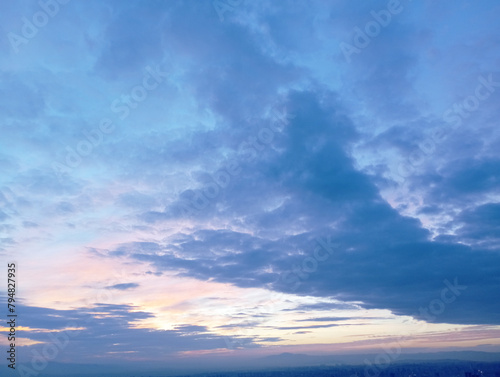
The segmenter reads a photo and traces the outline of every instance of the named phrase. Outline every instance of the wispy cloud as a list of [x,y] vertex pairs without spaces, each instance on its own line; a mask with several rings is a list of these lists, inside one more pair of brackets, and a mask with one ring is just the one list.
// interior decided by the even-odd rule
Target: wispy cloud
[[120,283],[122,284],[117,284],[105,287],[108,289],[126,290],[135,288],[139,287],[139,284],[137,283]]

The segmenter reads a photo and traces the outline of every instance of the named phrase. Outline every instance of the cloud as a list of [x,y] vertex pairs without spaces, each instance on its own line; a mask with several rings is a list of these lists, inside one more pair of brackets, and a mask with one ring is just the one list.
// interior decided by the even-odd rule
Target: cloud
[[[162,16],[167,4],[156,3],[145,7],[133,0],[125,7],[113,7],[115,12],[109,20],[103,36],[105,42],[95,63],[95,71],[110,79],[115,80],[126,75],[132,75],[152,61],[157,61],[161,59],[164,46],[162,46]],[[140,19],[149,19],[148,23],[140,22]]]
[[442,181],[440,185],[430,192],[435,201],[446,200],[459,200],[463,200],[469,197],[493,191],[497,187],[500,180],[499,170],[500,166],[500,160],[494,159],[460,159],[448,164],[446,171],[442,176]]
[[[198,230],[177,240],[173,238],[160,254],[137,252],[129,253],[133,258],[150,263],[160,270],[175,270],[181,275],[204,280],[214,279],[244,287],[264,287],[290,293],[292,286],[302,277],[294,272],[288,284],[281,278],[311,255],[315,247],[314,238],[331,237],[339,246],[329,259],[318,263],[314,273],[304,273],[300,287],[293,293],[360,302],[366,308],[387,308],[397,314],[412,315],[420,319],[419,308],[438,298],[446,280],[456,279],[469,288],[456,303],[434,320],[441,322],[470,323],[495,323],[496,304],[486,300],[488,293],[494,291],[497,284],[493,272],[487,266],[498,265],[498,255],[460,245],[431,241],[430,234],[417,219],[403,216],[382,199],[370,177],[357,170],[346,151],[348,144],[356,139],[351,121],[340,115],[335,116],[333,105],[322,107],[314,93],[296,93],[291,96],[289,105],[296,115],[275,145],[277,150],[267,151],[254,161],[242,165],[246,173],[216,201],[229,210],[216,210],[214,206],[199,215],[221,218],[237,216],[254,235],[223,230]],[[269,210],[265,201],[259,200],[262,192],[269,198],[287,197],[276,208]],[[295,235],[287,234],[291,226],[299,231]],[[306,121],[315,126],[305,127]]]
[[[69,310],[58,310],[39,307],[26,306],[21,304],[17,309],[23,313],[23,326],[31,328],[23,333],[23,336],[35,341],[53,343],[57,341],[66,345],[64,349],[64,358],[76,358],[87,361],[96,360],[96,355],[108,355],[108,357],[123,357],[126,361],[129,351],[134,351],[134,356],[140,359],[159,360],[168,355],[173,355],[180,351],[189,350],[203,350],[218,349],[226,347],[226,341],[239,341],[247,347],[257,347],[249,337],[243,337],[237,338],[220,336],[209,331],[207,327],[184,324],[175,326],[173,330],[156,330],[148,328],[138,328],[134,326],[146,319],[155,317],[152,313],[141,311],[136,307],[129,305],[96,304],[92,307]],[[23,347],[25,355],[36,355],[36,351],[43,352],[44,343]],[[25,362],[31,361],[27,358]],[[98,338],[99,342],[94,341]]]
[[137,283],[122,283],[120,284],[116,284],[111,286],[105,287],[108,289],[127,290],[139,287],[139,284]]
[[289,311],[291,310],[299,312],[316,311],[316,310],[321,311],[329,311],[337,309],[341,310],[344,309],[356,309],[357,307],[356,305],[339,302],[340,303],[319,302],[321,303],[309,304],[303,304],[296,307],[292,309],[284,309],[284,311]]
[[[83,5],[70,2],[16,54],[4,39],[5,58],[0,61],[0,111],[2,118],[0,200],[2,255],[16,256],[29,274],[22,284],[27,297],[36,297],[38,307],[22,307],[29,327],[62,331],[72,323],[85,329],[66,331],[75,336],[66,357],[76,359],[136,351],[136,356],[161,358],[176,352],[212,350],[228,347],[223,337],[211,331],[208,323],[190,323],[196,302],[182,307],[187,315],[164,331],[140,328],[141,320],[165,320],[135,305],[148,283],[133,278],[105,283],[101,272],[87,272],[74,296],[86,295],[84,289],[97,286],[116,291],[116,303],[93,302],[87,308],[72,304],[71,298],[56,305],[67,310],[48,309],[61,286],[59,279],[44,296],[39,293],[40,259],[58,261],[61,277],[88,252],[96,265],[110,267],[104,275],[123,265],[144,267],[144,278],[168,283],[171,276],[181,282],[192,279],[219,287],[257,288],[311,302],[276,309],[279,320],[297,314],[306,327],[334,326],[326,322],[373,320],[356,312],[361,309],[380,309],[430,322],[461,324],[499,324],[498,198],[500,132],[498,128],[498,85],[474,110],[463,113],[459,127],[444,119],[446,110],[461,111],[476,89],[480,75],[498,80],[498,5],[495,1],[443,3],[401,1],[403,9],[347,63],[338,44],[352,41],[357,27],[364,28],[375,12],[387,8],[387,2],[243,2],[220,19],[212,2],[88,1]],[[21,31],[23,17],[31,18],[40,6],[12,3],[0,13],[2,35]],[[162,81],[142,99],[139,91],[151,69],[163,71]],[[267,335],[261,338],[240,337],[239,343],[251,348],[278,338]],[[116,128],[96,141],[96,132],[102,119],[110,119]],[[54,162],[67,164],[78,152],[79,160],[63,175],[54,172]],[[251,314],[236,309],[249,322],[224,324],[218,330],[252,326]],[[399,163],[412,161],[409,176],[398,175]],[[171,292],[166,289],[157,306],[170,305]],[[45,341],[46,332],[29,331],[31,339]],[[352,316],[332,317],[335,310],[352,310]],[[447,135],[437,142],[431,136],[443,129]],[[275,111],[283,112],[285,120],[276,120]],[[127,117],[117,106],[127,104]],[[301,328],[281,322],[289,330]],[[415,151],[424,158],[415,161]]]
[[487,203],[461,212],[457,220],[463,224],[456,232],[456,236],[455,239],[468,243],[473,244],[474,246],[493,250],[497,250],[499,246],[500,216],[500,203]]
[[325,322],[344,321],[361,319],[366,320],[377,319],[381,319],[377,317],[320,317],[318,318],[311,318],[298,320],[298,321],[303,322],[308,322],[310,321],[315,322],[313,321]]
[[302,326],[292,326],[278,327],[278,329],[285,330],[289,330],[306,329],[325,328],[329,328],[339,326],[338,324],[329,324],[327,325],[320,325]]

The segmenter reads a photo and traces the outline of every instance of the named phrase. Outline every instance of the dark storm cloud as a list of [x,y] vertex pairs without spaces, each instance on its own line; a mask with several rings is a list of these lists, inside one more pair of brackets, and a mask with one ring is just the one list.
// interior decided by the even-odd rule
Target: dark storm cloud
[[[130,253],[134,258],[151,263],[159,269],[178,270],[179,274],[205,280],[212,278],[244,287],[266,287],[291,293],[294,285],[284,281],[283,276],[311,255],[316,237],[330,237],[339,245],[329,259],[318,263],[317,269],[303,278],[299,287],[293,293],[362,302],[365,307],[390,309],[397,314],[413,315],[422,319],[419,309],[440,298],[446,280],[468,286],[458,299],[432,320],[443,322],[470,323],[496,323],[497,301],[491,301],[491,294],[497,290],[498,283],[495,277],[499,256],[459,244],[432,242],[428,231],[421,226],[419,220],[401,215],[381,198],[369,176],[357,171],[347,151],[349,143],[357,139],[352,124],[346,117],[336,113],[332,105],[323,106],[313,93],[296,93],[291,96],[289,106],[296,115],[276,144],[276,150],[266,151],[261,158],[243,165],[245,174],[230,187],[218,201],[227,209],[209,213],[218,217],[239,216],[247,227],[255,230],[255,235],[221,230],[199,230],[188,236],[174,237],[163,250],[167,255],[148,253]],[[266,197],[287,197],[277,208],[268,211],[260,193],[266,193]],[[286,235],[287,230],[296,227],[302,230],[295,236]]]
[[443,172],[441,177],[442,181],[440,185],[435,188],[430,192],[437,202],[448,197],[448,201],[457,200],[471,199],[470,196],[496,191],[500,183],[500,160],[496,159],[459,159],[449,164]]
[[463,224],[456,232],[456,236],[455,238],[477,246],[492,249],[492,251],[497,250],[500,245],[500,203],[489,203],[463,211],[458,217],[458,221]]

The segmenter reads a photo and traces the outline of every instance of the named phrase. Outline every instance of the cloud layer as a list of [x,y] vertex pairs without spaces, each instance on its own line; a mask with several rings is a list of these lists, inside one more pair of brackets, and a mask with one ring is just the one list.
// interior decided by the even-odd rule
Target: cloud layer
[[[77,333],[65,357],[69,360],[119,352],[122,356],[160,358],[180,352],[200,352],[232,349],[348,342],[349,336],[362,336],[361,344],[372,330],[381,334],[415,320],[435,325],[449,344],[460,339],[452,330],[470,325],[500,326],[500,228],[498,104],[500,93],[498,4],[494,1],[445,3],[400,1],[359,3],[344,1],[251,1],[232,2],[91,0],[83,2],[30,2],[0,6],[1,48],[5,52],[0,59],[0,168],[0,256],[19,263],[20,295],[29,349],[41,349],[47,331]],[[68,331],[68,321],[81,322],[86,316],[93,319]],[[101,343],[90,351],[87,344],[101,334]],[[491,342],[484,333],[472,346]]]

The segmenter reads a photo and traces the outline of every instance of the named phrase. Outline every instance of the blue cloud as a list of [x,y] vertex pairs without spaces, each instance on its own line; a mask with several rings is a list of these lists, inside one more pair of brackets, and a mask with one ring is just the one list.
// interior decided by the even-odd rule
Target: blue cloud
[[105,287],[108,289],[127,290],[139,287],[139,284],[137,283],[122,283],[120,284],[116,284],[111,286]]
[[[496,273],[488,266],[497,265],[497,256],[480,249],[473,250],[459,243],[446,244],[431,240],[429,231],[423,228],[419,220],[401,215],[381,198],[370,177],[356,170],[346,151],[350,139],[355,141],[351,123],[342,117],[338,120],[319,105],[311,94],[293,95],[290,104],[297,116],[288,126],[278,147],[281,152],[270,151],[255,160],[244,165],[245,175],[231,186],[226,187],[223,197],[217,199],[228,211],[208,207],[200,216],[213,217],[240,216],[247,227],[256,229],[257,235],[252,236],[235,232],[199,230],[190,237],[182,234],[170,240],[175,246],[162,250],[161,256],[155,253],[131,252],[132,257],[151,263],[160,270],[166,269],[178,271],[180,275],[206,280],[212,278],[244,287],[261,286],[291,293],[292,284],[281,279],[295,265],[300,266],[305,257],[302,251],[313,250],[315,237],[331,237],[340,245],[330,259],[318,263],[314,273],[306,273],[300,286],[294,293],[339,298],[348,301],[362,301],[365,307],[390,309],[395,313],[422,317],[418,309],[438,297],[445,287],[443,281],[456,279],[468,287],[460,301],[433,320],[441,322],[472,323],[495,323],[496,303],[484,302],[488,294],[496,289]],[[266,210],[260,197],[263,192],[270,196],[281,196],[290,198],[272,211]],[[291,226],[298,226],[302,231],[295,236],[285,235]],[[293,273],[291,283],[295,283],[301,274]],[[305,127],[303,123],[307,118],[315,127]],[[270,265],[274,273],[266,272]]]

